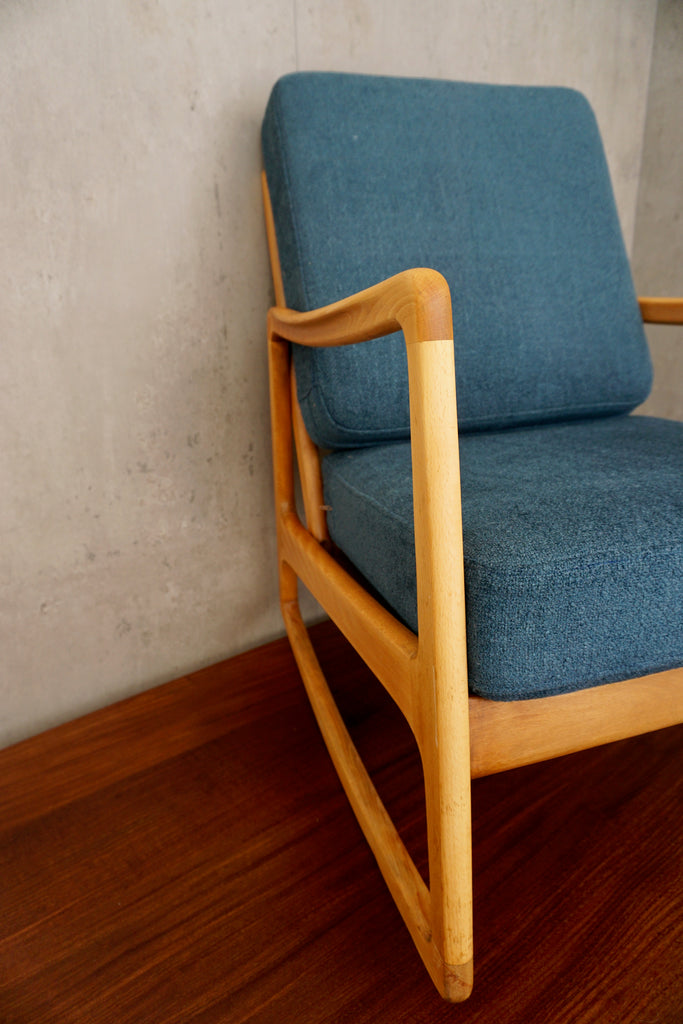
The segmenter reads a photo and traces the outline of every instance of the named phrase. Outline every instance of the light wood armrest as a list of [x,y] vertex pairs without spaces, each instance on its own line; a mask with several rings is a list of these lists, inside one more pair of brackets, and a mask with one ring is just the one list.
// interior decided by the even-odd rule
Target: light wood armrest
[[644,322],[650,323],[673,324],[683,324],[683,297],[639,297],[639,303],[642,317]]
[[[433,269],[411,269],[336,303],[305,313],[275,306],[269,311],[268,328],[273,359],[288,360],[281,347],[288,341],[316,347],[349,344],[383,336],[401,327],[406,339],[409,388],[419,636],[416,670],[428,672],[430,693],[434,689],[434,701],[460,720],[455,734],[460,736],[459,750],[469,774],[467,686],[464,610],[464,592],[458,439],[453,336],[450,293],[446,279]],[[276,490],[287,497],[279,506],[284,516],[296,514],[289,464]],[[408,710],[408,717],[416,736],[433,733],[434,722],[417,720]],[[279,400],[288,403],[276,432],[285,436],[291,421],[290,393]],[[284,465],[283,455],[275,458],[276,466]],[[412,702],[395,698],[402,708]],[[442,684],[449,692],[439,696]],[[450,567],[449,573],[442,572],[444,564]],[[447,622],[449,628],[437,628]]]
[[[425,963],[440,990],[453,999],[466,997],[472,985],[470,782],[469,717],[458,437],[453,336],[450,294],[444,277],[432,270],[414,268],[350,297],[313,312],[299,313],[277,306],[270,310],[268,324],[271,373],[276,501],[281,571],[281,603],[295,653],[305,647],[296,609],[297,577],[305,583],[371,667],[406,716],[420,748],[425,777],[430,889],[426,888],[396,833],[330,704],[331,697],[308,649],[297,657],[326,740],[354,809]],[[302,526],[296,512],[292,470],[290,364],[289,342],[325,346],[355,343],[390,333],[400,327],[405,335],[409,386],[418,630],[416,638],[355,584]]]
[[310,346],[328,346],[350,344],[383,336],[402,328],[408,343],[453,338],[450,293],[446,280],[436,271],[424,267],[405,271],[367,289],[329,305],[312,311],[303,313],[280,307],[273,307],[269,313],[269,330],[279,338]]

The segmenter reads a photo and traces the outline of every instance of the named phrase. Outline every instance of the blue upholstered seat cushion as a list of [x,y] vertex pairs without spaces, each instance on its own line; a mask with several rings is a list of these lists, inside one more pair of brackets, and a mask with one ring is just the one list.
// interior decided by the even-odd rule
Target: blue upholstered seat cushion
[[[263,123],[263,155],[273,208],[287,305],[307,311],[344,297],[410,267],[431,267],[445,275],[452,294],[460,428],[469,430],[629,411],[646,397],[651,383],[650,364],[598,129],[588,102],[575,91],[356,75],[301,73],[283,77],[274,87]],[[297,386],[304,419],[314,441],[325,447],[353,446],[409,437],[407,362],[401,335],[365,344],[319,351],[294,346]]]
[[[485,697],[502,700],[543,696],[651,673],[683,663],[683,424],[637,416],[621,416],[579,422],[470,434],[460,438],[460,449],[470,690]],[[410,443],[398,443],[332,454],[324,459],[325,500],[331,507],[328,519],[333,539],[404,622],[417,631]]]

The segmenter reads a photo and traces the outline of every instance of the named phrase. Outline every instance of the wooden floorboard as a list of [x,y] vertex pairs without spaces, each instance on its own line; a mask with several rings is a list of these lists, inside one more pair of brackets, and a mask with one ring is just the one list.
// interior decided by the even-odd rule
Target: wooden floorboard
[[[475,988],[470,1002],[450,1007],[439,1000],[404,929],[328,760],[286,642],[280,641],[123,702],[0,752],[0,1021],[4,1024],[189,1024],[291,1022],[298,1024],[416,1024],[448,1021],[511,1024],[677,1024],[683,1023],[683,728],[676,728],[474,782]],[[419,761],[411,736],[392,704],[329,623],[315,628],[316,646],[373,777],[419,866],[425,871],[424,811]]]

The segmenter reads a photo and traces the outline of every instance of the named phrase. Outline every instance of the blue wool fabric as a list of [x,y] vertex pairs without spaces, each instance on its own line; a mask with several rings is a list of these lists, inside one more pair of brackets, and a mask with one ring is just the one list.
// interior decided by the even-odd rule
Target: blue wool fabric
[[[667,669],[683,663],[683,424],[637,416],[621,416],[571,423],[468,434],[460,438],[469,682],[471,691],[496,701],[540,697]],[[398,616],[417,632],[417,616],[410,443],[402,442],[328,455],[322,464],[330,534]]]
[[[459,419],[461,431],[629,412],[648,395],[651,368],[597,125],[587,101],[575,91],[557,88],[515,87],[357,75],[301,73],[283,77],[273,89],[262,128],[264,162],[272,201],[287,305],[307,311],[344,297],[412,266],[438,269],[448,281],[452,296]],[[298,393],[305,422],[313,439],[323,447],[344,448],[409,437],[407,363],[401,334],[363,344],[320,351],[294,346]]]
[[[651,367],[597,125],[586,99],[570,89],[514,87],[354,75],[307,73],[285,76],[273,88],[261,135],[287,302],[292,309],[313,310],[414,266],[442,272],[451,289],[459,423],[470,689],[486,698],[505,700],[545,696],[666,669],[683,663],[683,424],[626,415],[648,395]],[[330,535],[399,618],[418,631],[407,367],[404,339],[400,334],[362,344],[318,350],[293,345],[299,401],[312,440],[330,451],[322,463]]]

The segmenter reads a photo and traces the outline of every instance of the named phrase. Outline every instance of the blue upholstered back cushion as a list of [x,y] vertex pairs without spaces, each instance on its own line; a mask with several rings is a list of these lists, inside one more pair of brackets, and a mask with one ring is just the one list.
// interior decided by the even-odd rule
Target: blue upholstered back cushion
[[[272,200],[287,304],[302,311],[324,305],[413,266],[433,267],[447,278],[452,293],[459,420],[462,431],[629,411],[646,397],[651,383],[651,368],[597,125],[587,101],[573,90],[500,86],[354,75],[302,73],[283,77],[273,89],[263,124],[263,154]],[[324,351],[294,348],[302,415],[315,441],[324,446],[341,448],[409,436],[408,384],[404,345],[400,334],[366,344]]]
[[[502,700],[544,696],[668,669],[683,663],[683,424],[637,416],[621,416],[460,436],[460,446],[468,656],[470,689],[485,697]],[[331,454],[322,461],[331,536],[401,618],[417,632],[417,615],[410,442],[400,442]]]

